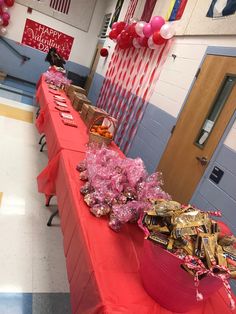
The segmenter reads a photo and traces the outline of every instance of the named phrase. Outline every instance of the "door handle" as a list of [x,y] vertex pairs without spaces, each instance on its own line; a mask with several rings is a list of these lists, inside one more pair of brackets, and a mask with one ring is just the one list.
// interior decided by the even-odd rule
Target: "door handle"
[[206,166],[208,163],[208,161],[206,157],[201,157],[197,156],[196,158],[200,163],[202,166]]

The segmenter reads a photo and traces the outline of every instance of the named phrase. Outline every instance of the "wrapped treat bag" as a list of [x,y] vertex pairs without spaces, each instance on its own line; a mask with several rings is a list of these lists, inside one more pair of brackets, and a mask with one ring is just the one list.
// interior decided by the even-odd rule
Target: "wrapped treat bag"
[[99,217],[104,216],[110,213],[111,209],[109,205],[105,204],[96,204],[90,208],[90,210],[95,216],[99,218]]
[[[133,159],[129,158],[121,158],[116,152],[109,149],[105,146],[99,147],[99,145],[91,144],[86,153],[86,160],[79,164],[77,168],[80,172],[80,176],[81,180],[88,180],[89,186],[81,189],[81,193],[85,196],[84,201],[91,207],[90,212],[99,217],[110,213],[110,218],[109,225],[113,230],[117,231],[121,229],[122,224],[129,222],[136,222],[145,209],[149,207],[151,198],[155,197],[170,198],[160,187],[161,181],[159,174],[155,174],[151,176],[148,175],[143,162],[140,158]],[[107,209],[109,205],[110,210]]]

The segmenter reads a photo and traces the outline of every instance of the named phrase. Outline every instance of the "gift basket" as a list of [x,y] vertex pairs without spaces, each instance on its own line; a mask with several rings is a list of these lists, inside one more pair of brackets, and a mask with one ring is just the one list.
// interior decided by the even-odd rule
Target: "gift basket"
[[109,145],[112,141],[115,135],[116,126],[115,121],[114,119],[106,115],[99,115],[98,117],[94,119],[89,128],[89,142],[91,143],[104,144]]
[[219,289],[224,286],[228,294],[231,308],[235,306],[228,281],[231,278],[236,278],[236,250],[234,247],[236,239],[233,235],[220,234],[218,223],[210,218],[209,214],[198,209],[188,206],[183,206],[176,202],[157,199],[152,201],[152,206],[140,217],[139,224],[145,234],[147,239],[144,243],[141,265],[141,277],[146,291],[160,304],[169,310],[176,312],[184,312],[192,309],[201,301],[206,299]]

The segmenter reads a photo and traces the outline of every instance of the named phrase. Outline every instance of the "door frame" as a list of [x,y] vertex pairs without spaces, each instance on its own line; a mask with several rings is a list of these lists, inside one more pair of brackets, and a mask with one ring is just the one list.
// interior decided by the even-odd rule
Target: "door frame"
[[94,54],[89,71],[86,82],[85,83],[85,90],[87,91],[87,95],[88,94],[97,68],[100,58],[100,52],[104,45],[105,41],[106,40],[102,40],[98,39],[96,46],[96,48]]
[[[231,118],[229,123],[226,127],[222,136],[204,172],[189,202],[191,203],[194,198],[197,194],[200,189],[201,186],[211,171],[213,165],[216,159],[216,157],[220,150],[233,124],[236,117],[236,111],[235,111]],[[201,69],[202,65],[204,62],[207,55],[214,55],[221,56],[236,57],[236,48],[234,47],[208,46],[204,55],[199,65],[198,70],[196,73]],[[177,116],[175,124],[177,123],[180,115],[187,101],[197,77],[197,75],[195,75],[193,79],[187,94],[185,98],[182,106]],[[167,141],[166,147],[165,148],[167,147],[168,143]],[[164,153],[165,150],[162,152]]]
[[[203,56],[198,68],[198,69],[190,85],[189,89],[185,98],[178,114],[176,118],[175,124],[176,124],[183,109],[186,104],[187,101],[192,90],[194,84],[197,78],[197,75],[201,68],[204,62],[207,55],[226,56],[231,57],[236,57],[236,47],[228,47],[212,46],[208,46],[204,55]],[[167,143],[165,148],[167,147],[168,141]],[[173,128],[175,126],[174,124]]]
[[232,127],[236,119],[236,110],[235,110],[227,126],[226,127],[224,132],[213,154],[211,159],[206,168],[204,173],[197,186],[190,200],[190,204],[192,204],[192,201],[196,196],[205,180],[208,178],[214,167],[214,164],[216,160],[216,158],[220,151],[228,134]]

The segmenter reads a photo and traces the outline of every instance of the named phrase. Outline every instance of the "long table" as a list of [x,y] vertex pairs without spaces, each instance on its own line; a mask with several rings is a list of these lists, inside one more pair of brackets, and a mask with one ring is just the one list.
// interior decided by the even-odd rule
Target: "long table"
[[[143,287],[139,271],[143,244],[143,235],[136,225],[126,224],[120,233],[116,233],[109,229],[106,218],[96,218],[91,214],[80,193],[80,189],[83,184],[76,169],[76,165],[85,158],[86,143],[88,139],[85,126],[81,120],[76,134],[79,145],[70,149],[69,143],[71,139],[67,139],[64,130],[60,127],[56,127],[59,123],[53,115],[58,113],[47,108],[49,114],[46,118],[45,125],[53,125],[53,132],[47,132],[47,142],[51,140],[61,144],[51,151],[48,165],[38,177],[38,184],[39,192],[49,195],[56,195],[59,210],[68,277],[70,287],[72,310],[74,314],[89,314],[93,313],[120,314],[167,314],[171,312],[163,308],[148,295]],[[221,289],[209,299],[201,303],[199,307],[187,313],[192,314],[202,313],[207,314],[236,313],[236,311],[231,311],[228,305],[229,301],[224,290]],[[51,124],[50,118],[58,124]],[[119,152],[118,148],[113,144],[113,148]],[[68,146],[63,146],[67,140]],[[78,122],[81,117],[77,116]],[[73,111],[73,115],[78,114]]]

